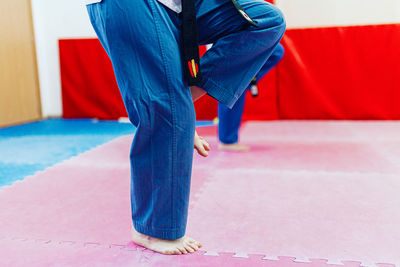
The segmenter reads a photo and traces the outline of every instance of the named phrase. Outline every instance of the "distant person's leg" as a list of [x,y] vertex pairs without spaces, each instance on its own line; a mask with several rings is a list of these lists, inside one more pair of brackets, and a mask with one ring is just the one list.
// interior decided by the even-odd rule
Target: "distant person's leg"
[[239,143],[239,130],[242,118],[244,107],[246,95],[246,90],[239,99],[231,109],[222,104],[218,103],[218,116],[219,120],[218,127],[219,149],[223,150],[232,151],[248,151],[250,147],[240,144]]
[[[224,105],[218,102],[218,113],[219,123],[218,125],[219,149],[223,150],[232,151],[248,151],[250,147],[239,143],[239,130],[242,119],[244,109],[246,94],[246,90],[233,107],[234,108],[230,109]],[[282,58],[284,54],[284,49],[282,45],[278,44],[273,53],[267,61],[263,66],[256,76],[256,82],[257,82],[268,73],[271,69],[277,65]]]

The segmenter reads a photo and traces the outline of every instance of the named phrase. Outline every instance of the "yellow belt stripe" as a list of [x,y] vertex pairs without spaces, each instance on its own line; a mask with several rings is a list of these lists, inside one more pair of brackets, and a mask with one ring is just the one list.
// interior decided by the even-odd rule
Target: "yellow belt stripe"
[[194,59],[191,60],[192,65],[192,69],[193,71],[194,77],[197,77],[197,74],[196,67]]

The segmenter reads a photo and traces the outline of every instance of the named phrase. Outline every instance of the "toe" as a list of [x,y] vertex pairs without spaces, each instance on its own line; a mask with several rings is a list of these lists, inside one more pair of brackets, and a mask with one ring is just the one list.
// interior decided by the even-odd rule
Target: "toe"
[[187,247],[190,247],[193,251],[188,250],[191,252],[197,251],[199,249],[197,245],[195,244],[197,243],[189,243],[191,242],[187,243]]
[[191,253],[195,252],[195,248],[194,250],[188,243],[187,245],[186,243],[185,248],[189,253]]
[[164,254],[169,255],[178,255],[182,254],[179,250],[175,249],[176,250],[172,249],[174,250],[168,250],[164,251],[163,255]]
[[187,254],[188,253],[186,249],[183,247],[179,247],[177,248],[181,253],[182,254]]
[[203,245],[201,243],[191,238],[188,238],[188,241],[192,244],[197,244],[195,245],[199,248]]

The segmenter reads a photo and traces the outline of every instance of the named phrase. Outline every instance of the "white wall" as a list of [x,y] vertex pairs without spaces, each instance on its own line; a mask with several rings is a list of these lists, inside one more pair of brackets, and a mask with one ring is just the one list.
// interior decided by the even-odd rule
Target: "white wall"
[[58,40],[62,38],[93,37],[96,36],[90,24],[86,9],[82,0],[32,0],[32,7],[38,65],[42,107],[43,116],[62,116],[61,90],[60,71],[59,63]]
[[397,20],[400,20],[400,0],[397,0],[397,5],[396,3],[397,7]]
[[276,0],[277,4],[284,13],[286,17],[288,28],[316,27],[321,26],[361,25],[369,24],[400,23],[400,0],[313,0]]
[[[61,97],[61,87],[59,65],[58,39],[63,38],[96,37],[91,27],[83,0],[32,0],[32,4],[35,32],[41,94],[42,108],[44,116],[61,116],[62,112]],[[400,0],[281,0],[277,0],[277,4],[285,14],[287,21],[288,28],[328,26],[374,24],[400,22]]]

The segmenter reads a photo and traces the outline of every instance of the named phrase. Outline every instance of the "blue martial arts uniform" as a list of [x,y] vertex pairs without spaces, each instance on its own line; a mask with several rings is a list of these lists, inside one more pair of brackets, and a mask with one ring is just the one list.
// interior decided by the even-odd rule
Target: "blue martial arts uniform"
[[[180,15],[155,0],[104,0],[87,6],[92,24],[103,46],[112,62],[117,82],[131,122],[137,127],[131,150],[131,201],[133,225],[137,231],[149,236],[166,239],[177,239],[184,236],[186,227],[194,143],[195,113],[190,91],[184,78],[181,53]],[[197,0],[196,5],[199,40],[200,44],[214,43],[213,47],[205,53],[200,62],[203,76],[202,88],[210,95],[231,108],[242,94],[252,79],[268,59],[279,42],[285,30],[285,22],[282,14],[276,7],[261,0],[243,0],[239,1],[251,17],[258,22],[259,27],[249,26],[229,0]]]
[[[220,143],[229,144],[233,144],[238,142],[239,138],[239,128],[241,123],[244,107],[246,95],[246,90],[231,109],[220,103],[218,105],[218,116],[219,120],[218,129],[218,135]],[[284,48],[280,43],[275,49],[270,57],[255,77],[257,82],[276,65],[282,58],[284,54]]]

